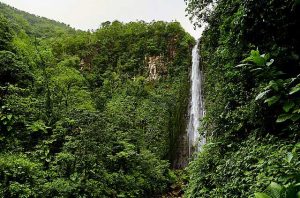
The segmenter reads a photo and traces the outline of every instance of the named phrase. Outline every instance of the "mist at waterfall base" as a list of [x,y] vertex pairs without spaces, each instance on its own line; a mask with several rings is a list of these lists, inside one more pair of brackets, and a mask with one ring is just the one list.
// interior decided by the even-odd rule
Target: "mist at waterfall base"
[[200,119],[203,118],[204,114],[203,98],[202,93],[202,72],[200,69],[200,64],[199,66],[200,61],[198,45],[199,45],[199,41],[197,41],[197,42],[193,49],[192,54],[192,60],[191,83],[190,95],[191,94],[189,109],[189,119],[187,128],[188,146],[189,158],[193,153],[195,151],[200,151],[202,147],[206,142],[206,139],[204,135],[200,135],[199,130],[198,132],[201,122],[200,124]]

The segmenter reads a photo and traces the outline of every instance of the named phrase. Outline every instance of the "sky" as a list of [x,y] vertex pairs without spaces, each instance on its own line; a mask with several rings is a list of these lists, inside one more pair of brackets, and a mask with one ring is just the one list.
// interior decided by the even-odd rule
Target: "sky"
[[118,20],[123,22],[127,22],[141,20],[148,22],[155,20],[172,21],[176,21],[180,22],[184,29],[196,38],[199,38],[201,34],[201,30],[194,30],[193,26],[186,15],[185,8],[186,6],[184,0],[0,0],[2,2],[24,11],[68,24],[76,29],[87,30],[97,29],[102,22],[109,21]]

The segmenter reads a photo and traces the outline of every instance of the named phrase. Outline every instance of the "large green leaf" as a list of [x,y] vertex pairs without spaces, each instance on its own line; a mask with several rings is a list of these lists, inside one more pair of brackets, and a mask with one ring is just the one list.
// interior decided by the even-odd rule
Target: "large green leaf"
[[292,113],[300,113],[300,108],[296,109],[294,109]]
[[293,153],[289,152],[288,153],[286,157],[286,161],[289,163],[290,163],[294,156]]
[[276,121],[278,123],[284,122],[292,118],[293,116],[293,114],[283,114],[279,115]]
[[300,118],[300,114],[293,114],[293,116],[291,118],[292,121],[295,122],[299,120]]
[[272,59],[266,63],[267,66],[271,66],[274,62],[274,59]]
[[259,100],[263,98],[270,90],[266,90],[266,91],[260,93],[256,96],[255,100]]
[[255,198],[273,198],[268,195],[264,193],[255,193]]
[[236,65],[235,68],[238,68],[247,66],[251,66],[251,64],[247,63],[241,63],[243,64]]
[[280,90],[279,89],[278,82],[277,82],[273,80],[272,80],[268,83],[270,84],[266,87],[274,89],[276,91]]
[[271,182],[271,183],[268,187],[267,189],[272,198],[282,198],[282,196],[284,188],[280,185],[274,182]]
[[12,119],[12,115],[10,113],[8,116],[7,114],[7,119],[10,120]]
[[268,59],[269,55],[264,55],[266,54],[260,55],[260,52],[257,50],[251,50],[250,56],[243,60],[242,62],[252,62],[259,66],[262,66],[266,64],[266,60]]
[[289,93],[291,95],[296,93],[300,91],[300,84],[298,84],[292,88],[291,89]]
[[283,109],[285,112],[289,112],[295,105],[296,104],[292,101],[286,101],[284,104]]
[[265,100],[264,102],[269,104],[267,105],[270,106],[276,103],[280,98],[279,96],[272,96],[272,97]]

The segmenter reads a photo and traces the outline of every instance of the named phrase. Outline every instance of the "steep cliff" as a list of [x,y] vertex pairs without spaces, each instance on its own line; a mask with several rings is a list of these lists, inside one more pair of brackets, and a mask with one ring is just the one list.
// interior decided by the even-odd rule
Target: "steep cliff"
[[0,151],[0,197],[153,197],[164,193],[176,178],[170,164],[176,157],[178,138],[181,133],[185,133],[185,113],[187,109],[189,84],[188,76],[191,63],[191,49],[195,41],[177,22],[168,23],[159,21],[148,23],[142,22],[122,23],[117,21],[103,23],[99,29],[94,32],[75,31],[62,24],[16,10],[1,4],[0,25],[1,38],[0,59]]

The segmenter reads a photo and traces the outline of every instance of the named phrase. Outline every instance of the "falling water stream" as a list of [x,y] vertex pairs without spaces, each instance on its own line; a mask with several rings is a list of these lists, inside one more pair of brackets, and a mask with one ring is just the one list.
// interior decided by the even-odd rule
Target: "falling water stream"
[[192,68],[190,78],[191,83],[190,90],[190,101],[188,107],[188,117],[186,129],[186,133],[180,134],[178,142],[174,161],[172,162],[175,169],[180,169],[186,167],[193,153],[197,151],[201,151],[202,146],[206,143],[205,135],[202,131],[202,133],[198,131],[199,127],[201,124],[201,119],[204,115],[203,99],[202,90],[202,77],[203,77],[199,62],[200,56],[199,58],[198,41],[192,51]]
[[197,43],[194,47],[192,53],[192,60],[191,83],[191,87],[190,91],[191,96],[189,108],[189,119],[187,129],[188,143],[189,151],[189,156],[191,156],[194,151],[199,151],[205,143],[206,141],[205,136],[201,134],[198,130],[200,126],[200,120],[204,115],[203,97],[202,92],[202,76],[203,78],[202,72],[200,69],[199,60],[199,58],[200,60],[198,47],[199,41],[197,41]]

